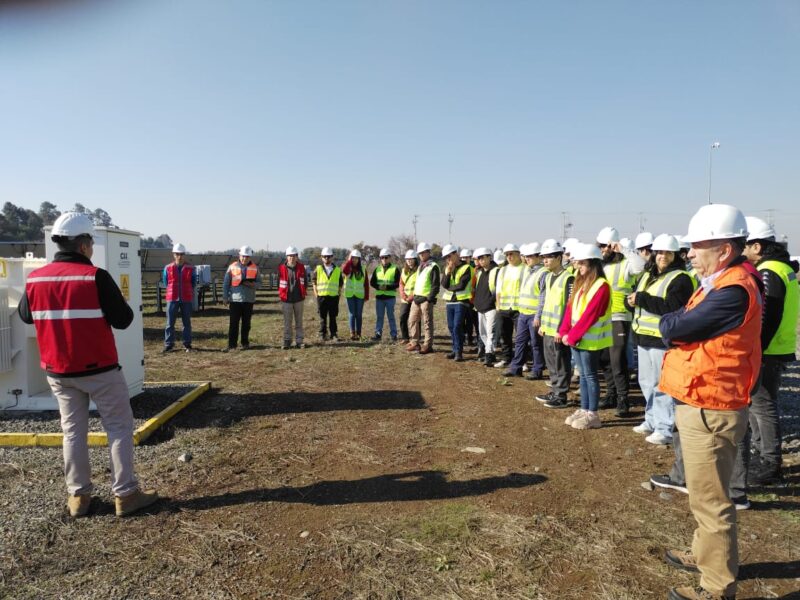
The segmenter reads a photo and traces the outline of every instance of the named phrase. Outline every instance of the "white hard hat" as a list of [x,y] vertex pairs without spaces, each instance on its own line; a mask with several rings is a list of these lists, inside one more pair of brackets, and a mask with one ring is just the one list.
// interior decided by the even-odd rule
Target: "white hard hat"
[[447,244],[443,247],[442,252],[442,257],[445,257],[453,253],[459,252],[457,246],[451,244]]
[[285,254],[286,256],[295,255],[299,255],[299,251],[296,247],[292,246],[290,246],[286,248]]
[[528,244],[529,248],[529,255],[539,255],[541,246],[538,242],[532,242]]
[[529,250],[529,244],[525,243],[520,245],[519,250],[519,251],[522,256],[525,256],[529,255],[528,248]]
[[391,252],[386,248],[382,248],[379,253],[379,258],[386,257],[391,257]]
[[244,256],[252,256],[254,253],[253,249],[249,246],[246,245],[241,247],[239,251],[239,255]]
[[496,264],[501,265],[505,263],[506,262],[504,253],[500,250],[498,250],[494,252],[493,259]]
[[572,249],[572,247],[580,241],[576,238],[569,238],[564,241],[562,246],[565,253],[571,253]]
[[185,254],[186,252],[186,247],[181,243],[175,243],[172,249],[173,254],[174,253],[181,254]]
[[470,250],[467,248],[463,248],[460,252],[460,257],[463,258],[471,258],[472,254]]
[[362,255],[360,251],[356,249],[352,249],[354,250],[351,250],[350,255],[351,258],[362,258]]
[[622,248],[628,250],[633,250],[634,248],[634,241],[629,238],[625,237],[620,239],[619,243]]
[[675,236],[679,243],[679,248],[683,250],[688,250],[691,248],[691,244],[688,242],[687,237],[686,235],[682,236]]
[[475,249],[472,256],[477,259],[478,258],[484,256],[492,256],[492,253],[488,248],[484,247],[480,247]]
[[417,259],[418,255],[416,251],[412,249],[410,249],[406,251],[404,259]]
[[747,216],[746,219],[748,234],[747,241],[766,240],[770,240],[774,241],[776,238],[776,233],[773,227],[763,220],[757,217]]
[[744,215],[738,208],[724,204],[710,204],[701,207],[689,222],[688,231],[686,239],[689,243],[699,242],[707,240],[717,240],[739,238],[746,238],[748,234],[746,221]]
[[609,244],[619,242],[620,236],[618,230],[612,227],[603,227],[598,234],[596,239],[597,243],[604,244]]
[[558,241],[554,239],[546,239],[542,244],[540,250],[540,255],[548,255],[552,254],[563,253],[564,249]]
[[665,251],[678,252],[680,249],[680,245],[678,241],[674,236],[667,234],[660,234],[653,240],[652,247],[652,251]]
[[94,235],[94,227],[90,218],[85,213],[67,212],[58,217],[54,223],[51,232],[51,236],[60,236],[72,238],[82,235]]
[[635,248],[640,249],[652,245],[654,238],[652,232],[641,232],[636,236],[634,244]]
[[333,254],[332,250],[328,247],[324,247],[321,251],[321,256],[333,256]]
[[510,252],[519,252],[519,247],[516,245],[512,243],[507,243],[503,248],[503,252],[504,254]]
[[571,254],[571,259],[576,260],[588,260],[595,259],[602,260],[602,255],[600,250],[596,245],[590,244],[579,243],[574,245]]
[[431,249],[431,245],[425,242],[420,242],[417,247],[417,253],[421,253],[425,251],[426,251],[430,252],[432,248]]

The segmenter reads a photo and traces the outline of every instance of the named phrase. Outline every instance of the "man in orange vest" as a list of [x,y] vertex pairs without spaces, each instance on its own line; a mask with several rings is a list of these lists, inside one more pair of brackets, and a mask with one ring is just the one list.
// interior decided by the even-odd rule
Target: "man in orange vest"
[[723,600],[735,597],[738,565],[736,510],[728,492],[739,444],[746,434],[751,391],[757,382],[761,359],[761,328],[762,302],[757,280],[745,266],[742,254],[748,233],[744,215],[733,206],[715,204],[702,207],[690,221],[687,239],[692,244],[688,257],[703,279],[684,309],[662,316],[659,329],[669,349],[664,359],[659,389],[676,399],[676,425],[680,433],[690,508],[697,522],[691,551],[668,550],[664,558],[668,564],[681,569],[700,573],[700,587],[672,588],[668,597],[672,600]]
[[236,349],[239,336],[239,326],[241,320],[241,349],[246,350],[250,349],[249,335],[253,311],[259,280],[259,271],[258,266],[250,260],[253,253],[252,247],[244,246],[239,250],[239,259],[230,265],[226,273],[223,283],[223,301],[225,305],[230,304],[230,313],[228,339],[228,345],[224,352],[228,352]]

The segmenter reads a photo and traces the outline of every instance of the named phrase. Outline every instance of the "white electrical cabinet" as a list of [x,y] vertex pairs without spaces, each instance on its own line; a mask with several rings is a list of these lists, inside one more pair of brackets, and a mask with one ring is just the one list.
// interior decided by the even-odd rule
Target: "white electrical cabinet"
[[[0,315],[0,410],[57,410],[57,404],[50,392],[45,373],[40,366],[40,358],[33,325],[23,324],[16,312],[29,272],[53,260],[58,247],[50,240],[50,227],[45,227],[46,259],[2,259],[0,266],[0,313],[6,317]],[[96,227],[94,237],[93,264],[108,271],[121,290],[134,315],[131,325],[124,330],[113,329],[119,358],[131,397],[141,393],[144,380],[144,357],[141,288],[140,233],[109,227]]]

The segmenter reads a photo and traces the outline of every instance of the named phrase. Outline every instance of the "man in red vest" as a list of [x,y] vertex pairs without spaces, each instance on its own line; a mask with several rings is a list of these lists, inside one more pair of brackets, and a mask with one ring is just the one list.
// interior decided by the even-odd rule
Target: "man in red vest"
[[749,397],[757,380],[761,363],[761,334],[762,300],[757,281],[745,264],[742,254],[748,234],[744,215],[734,206],[711,204],[701,208],[690,221],[687,236],[691,249],[688,256],[702,278],[700,285],[683,309],[662,316],[659,329],[669,348],[664,358],[659,389],[676,400],[675,419],[680,435],[690,508],[697,522],[691,551],[668,550],[665,557],[667,563],[681,569],[700,573],[699,587],[673,588],[668,595],[671,600],[723,600],[735,597],[738,562],[736,510],[728,492],[739,444],[747,431]]
[[25,295],[21,299],[17,312],[25,323],[34,324],[43,368],[54,396],[58,402],[63,432],[63,454],[68,493],[67,506],[71,517],[82,517],[88,513],[91,501],[92,483],[87,437],[90,399],[95,403],[108,438],[111,461],[112,486],[117,516],[126,516],[155,502],[158,497],[155,491],[141,491],[134,471],[133,418],[127,385],[119,364],[112,327],[125,330],[133,320],[133,312],[109,273],[92,265],[94,227],[86,214],[69,212],[60,216],[53,225],[52,238],[59,250],[51,263],[32,272],[27,279]]
[[175,324],[179,311],[181,315],[183,328],[182,335],[183,346],[186,352],[190,352],[192,348],[191,318],[194,296],[194,289],[197,283],[196,273],[192,265],[185,262],[186,247],[182,244],[178,243],[173,246],[173,252],[174,262],[164,267],[162,281],[166,291],[167,313],[167,324],[165,330],[165,344],[163,352],[170,352],[174,347]]
[[303,322],[304,302],[306,295],[306,272],[304,264],[298,259],[299,251],[296,247],[290,246],[285,251],[286,261],[280,264],[278,269],[279,281],[279,296],[282,307],[284,325],[282,349],[286,350],[291,347],[293,334],[292,325],[294,321],[294,337],[297,348],[305,348]]

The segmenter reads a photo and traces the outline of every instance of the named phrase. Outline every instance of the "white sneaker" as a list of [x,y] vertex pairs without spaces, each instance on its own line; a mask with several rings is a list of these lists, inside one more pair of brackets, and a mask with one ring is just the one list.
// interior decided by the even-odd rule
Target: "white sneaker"
[[526,363],[522,368],[522,372],[529,372],[530,370],[530,369]]
[[598,414],[587,411],[582,411],[580,415],[575,418],[570,425],[572,428],[581,430],[601,428],[602,427],[602,423]]
[[496,368],[502,368],[508,365],[507,361],[501,360],[493,364],[493,366]]
[[574,421],[584,413],[583,409],[577,409],[574,413],[570,415],[566,418],[564,423],[571,426]]
[[645,441],[652,444],[659,445],[667,445],[672,443],[672,438],[657,432],[653,432],[645,438]]
[[642,422],[641,424],[636,426],[632,428],[633,431],[640,434],[650,434],[654,431],[648,426],[646,422]]

